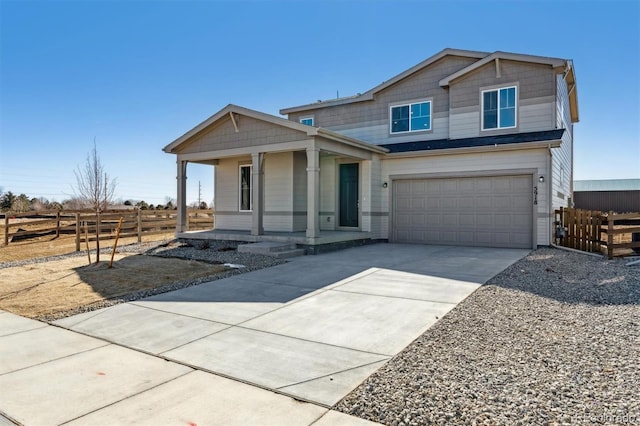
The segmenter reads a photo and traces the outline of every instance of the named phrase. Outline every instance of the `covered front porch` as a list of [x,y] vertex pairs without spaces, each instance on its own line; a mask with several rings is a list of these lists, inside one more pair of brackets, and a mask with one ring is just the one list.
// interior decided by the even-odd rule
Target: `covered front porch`
[[[377,155],[385,153],[386,149],[344,136],[328,130],[298,123],[236,106],[230,105],[166,147],[165,152],[177,154],[177,192],[178,220],[176,235],[181,238],[257,242],[264,241],[293,243],[305,246],[320,246],[332,244],[359,244],[371,238],[371,227],[372,163],[377,163]],[[188,163],[213,165],[215,185],[214,195],[216,215],[216,229],[197,232],[186,232],[186,184]]]

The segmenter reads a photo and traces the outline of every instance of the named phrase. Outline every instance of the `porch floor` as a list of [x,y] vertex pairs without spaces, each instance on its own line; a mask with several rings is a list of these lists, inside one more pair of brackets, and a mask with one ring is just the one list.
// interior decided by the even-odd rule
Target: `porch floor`
[[208,240],[221,240],[234,241],[257,242],[263,241],[282,242],[292,243],[310,246],[371,239],[371,235],[369,232],[351,231],[338,231],[330,230],[320,231],[318,238],[307,238],[305,231],[297,232],[266,232],[262,235],[251,235],[250,231],[236,230],[228,230],[216,229],[214,230],[205,230],[182,232],[176,234],[176,238]]

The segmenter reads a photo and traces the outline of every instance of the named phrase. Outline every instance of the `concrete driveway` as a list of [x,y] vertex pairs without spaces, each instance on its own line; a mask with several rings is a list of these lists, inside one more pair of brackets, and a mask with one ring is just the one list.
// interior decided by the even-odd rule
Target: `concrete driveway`
[[[257,398],[256,406],[282,407],[282,411],[271,415],[274,424],[282,421],[281,414],[293,416],[303,424],[347,423],[360,421],[326,409],[337,402],[486,281],[528,253],[522,250],[386,244],[375,244],[322,255],[297,258],[289,263],[56,321],[57,328],[43,325],[12,333],[24,340],[24,333],[54,333],[72,340],[83,337],[83,349],[73,357],[85,357],[89,366],[95,365],[97,354],[104,351],[125,382],[136,381],[146,363],[137,358],[146,357],[149,365],[160,363],[164,367],[145,384],[151,389],[140,394],[140,384],[133,383],[102,406],[97,402],[71,415],[61,415],[57,423],[74,419],[81,423],[99,423],[108,419],[127,419],[145,408],[151,416],[184,400],[185,407],[197,397],[222,410],[238,411],[227,401],[236,389],[240,398]],[[57,361],[16,359],[8,367],[0,360],[0,388],[23,390],[26,400],[0,399],[0,411],[35,424],[41,419],[19,409],[26,401],[37,402],[27,389],[43,377],[64,377],[72,372],[72,367],[61,365],[67,357],[63,349]],[[59,351],[64,339],[45,338]],[[124,351],[135,360],[118,363]],[[53,386],[55,394],[63,395],[66,390]],[[296,403],[287,396],[313,404]],[[63,328],[94,337],[80,336]],[[0,343],[6,344],[8,339],[0,337]],[[84,383],[79,379],[68,386]]]

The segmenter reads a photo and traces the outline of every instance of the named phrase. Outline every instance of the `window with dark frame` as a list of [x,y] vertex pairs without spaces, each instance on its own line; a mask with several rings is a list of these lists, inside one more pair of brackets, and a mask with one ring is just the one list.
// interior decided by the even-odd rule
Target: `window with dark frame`
[[516,127],[517,108],[516,103],[517,95],[515,86],[504,88],[482,91],[482,130],[489,130],[507,128],[512,128]]
[[252,211],[252,200],[251,185],[252,165],[240,165],[239,174],[239,211]]
[[398,133],[424,131],[431,130],[431,101],[425,101],[423,102],[412,103],[403,105],[391,106],[390,111],[390,123],[391,121],[390,132],[393,134]]

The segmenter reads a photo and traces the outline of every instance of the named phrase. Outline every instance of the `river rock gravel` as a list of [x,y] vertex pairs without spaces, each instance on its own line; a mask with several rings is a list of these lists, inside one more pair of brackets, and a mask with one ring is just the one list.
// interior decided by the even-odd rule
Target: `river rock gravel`
[[480,288],[335,406],[339,411],[389,425],[504,425],[640,424],[640,266],[626,266],[627,259],[610,260],[551,248],[543,248],[534,251],[492,279]]

